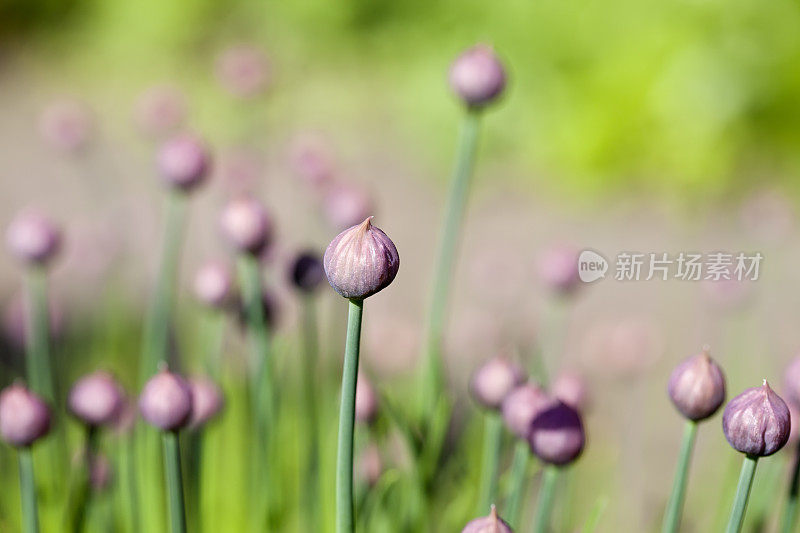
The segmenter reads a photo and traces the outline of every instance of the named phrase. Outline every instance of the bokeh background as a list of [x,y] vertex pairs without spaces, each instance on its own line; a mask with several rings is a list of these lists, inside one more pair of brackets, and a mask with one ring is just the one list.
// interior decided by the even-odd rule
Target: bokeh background
[[[455,281],[447,338],[448,373],[465,426],[476,411],[466,395],[468,375],[480,360],[508,348],[525,362],[537,350],[545,351],[547,371],[576,370],[590,382],[589,446],[570,476],[571,504],[559,519],[560,531],[577,531],[592,513],[601,513],[598,531],[643,531],[657,528],[670,485],[682,422],[664,394],[670,368],[707,342],[727,372],[732,394],[768,378],[779,389],[784,365],[800,346],[797,326],[800,238],[796,225],[797,177],[800,173],[800,7],[792,1],[715,0],[490,2],[423,0],[174,1],[0,0],[0,225],[23,207],[34,206],[53,214],[66,230],[64,252],[53,273],[53,291],[73,347],[91,338],[95,351],[63,350],[61,366],[74,377],[102,362],[124,373],[138,353],[137,329],[157,262],[165,197],[153,163],[159,137],[142,133],[142,101],[153,87],[169,87],[185,113],[174,129],[195,131],[208,140],[214,155],[214,178],[192,198],[181,280],[186,289],[200,260],[231,254],[217,232],[219,207],[238,190],[253,190],[275,214],[279,229],[268,276],[280,302],[279,334],[290,340],[296,333],[296,305],[284,282],[286,260],[299,248],[323,248],[339,228],[326,219],[322,202],[297,175],[293,155],[306,142],[330,156],[336,180],[368,195],[378,224],[395,240],[402,259],[400,275],[391,288],[369,300],[363,364],[387,392],[414,373],[442,206],[462,110],[446,85],[446,68],[458,52],[477,41],[490,43],[507,65],[510,85],[502,102],[485,113],[479,158]],[[537,263],[546,250],[557,245],[596,249],[610,258],[620,252],[759,251],[765,256],[758,282],[719,289],[699,282],[617,282],[609,279],[582,288],[567,301],[557,301],[538,278]],[[718,418],[702,426],[686,511],[686,531],[719,531],[727,516],[740,459],[725,443]],[[220,58],[236,45],[259,51],[267,65],[265,89],[248,98],[236,98],[220,82]],[[771,530],[790,456],[784,452],[760,466],[755,496],[747,524]],[[62,149],[46,136],[47,113],[55,104],[78,109],[87,136],[78,149]],[[0,296],[11,309],[20,285],[20,268],[6,255],[0,257]],[[341,334],[328,327],[322,341],[332,358],[340,356]],[[343,313],[343,303],[330,292],[323,313],[328,321]],[[179,320],[191,323],[191,297],[185,289],[179,296]],[[13,478],[13,462],[0,476]]]

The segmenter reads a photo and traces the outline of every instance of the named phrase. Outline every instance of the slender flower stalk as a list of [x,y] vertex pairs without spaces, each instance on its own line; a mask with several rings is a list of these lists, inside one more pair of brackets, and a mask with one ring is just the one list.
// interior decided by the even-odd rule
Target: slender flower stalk
[[18,455],[20,478],[21,501],[22,507],[23,533],[38,533],[39,529],[39,522],[34,472],[32,452],[30,448],[19,449]]
[[662,529],[662,533],[672,533],[678,531],[681,517],[686,488],[688,481],[688,473],[697,430],[697,422],[690,420],[686,421],[684,435],[680,453],[671,495],[667,508]]
[[744,522],[745,513],[759,457],[751,455],[746,455],[743,461],[735,498],[726,530],[726,533],[740,533]]
[[549,465],[545,467],[539,494],[535,517],[533,523],[533,533],[545,533],[549,530],[550,518],[552,511],[554,495],[556,486],[560,473],[560,469],[554,465]]
[[796,520],[798,505],[798,500],[800,500],[800,439],[796,445],[795,455],[793,459],[793,467],[792,476],[789,488],[788,497],[783,517],[782,528],[782,533],[792,533]]
[[55,401],[56,393],[52,372],[49,337],[50,333],[46,270],[40,267],[33,267],[26,272],[27,312],[27,324],[31,325],[26,330],[26,350],[28,355],[26,359],[26,375],[32,389],[51,403]]
[[178,431],[163,432],[162,439],[163,443],[168,496],[170,521],[172,533],[186,533],[186,520],[183,489]]
[[509,494],[506,504],[506,516],[513,528],[520,523],[519,520],[520,504],[523,498],[526,487],[526,477],[530,453],[528,444],[523,440],[518,440],[516,445],[511,468],[511,480]]
[[503,428],[501,416],[497,413],[489,413],[484,419],[485,424],[483,449],[482,470],[479,499],[479,509],[485,509],[495,502],[497,491],[497,481],[501,448]]
[[96,454],[97,446],[97,428],[93,426],[87,426],[85,442],[77,479],[75,479],[75,484],[70,492],[69,501],[67,508],[67,523],[70,527],[72,532],[79,533],[83,531],[86,517],[90,493],[91,475],[92,463]]

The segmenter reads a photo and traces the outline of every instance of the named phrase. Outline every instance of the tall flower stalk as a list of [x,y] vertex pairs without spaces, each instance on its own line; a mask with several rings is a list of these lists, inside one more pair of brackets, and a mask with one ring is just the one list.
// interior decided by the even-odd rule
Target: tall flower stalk
[[789,487],[788,497],[783,517],[782,528],[782,533],[790,533],[793,531],[797,516],[798,502],[800,499],[800,440],[796,446],[795,454],[793,461],[792,475]]
[[186,519],[180,455],[179,439],[177,431],[171,431],[163,433],[162,438],[164,451],[165,467],[167,481],[166,482],[168,495],[170,522],[172,533],[186,533]]
[[533,523],[533,533],[545,533],[549,532],[555,491],[560,472],[559,468],[553,465],[549,465],[545,467],[543,475],[537,503],[536,512]]
[[56,393],[52,369],[49,336],[50,332],[49,317],[49,303],[47,287],[47,274],[43,267],[33,267],[26,272],[25,281],[27,300],[27,320],[26,349],[27,353],[26,362],[26,372],[27,378],[33,390],[41,395],[49,402],[54,402],[56,398]]
[[516,444],[511,469],[511,478],[508,498],[506,504],[506,516],[512,526],[517,526],[519,523],[520,506],[526,487],[525,485],[530,453],[528,444],[523,440],[519,440]]

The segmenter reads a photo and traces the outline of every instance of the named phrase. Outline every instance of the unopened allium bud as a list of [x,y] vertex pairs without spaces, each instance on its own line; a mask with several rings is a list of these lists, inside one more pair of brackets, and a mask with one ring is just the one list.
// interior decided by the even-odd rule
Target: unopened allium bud
[[39,127],[43,139],[55,149],[64,152],[78,152],[87,144],[93,126],[90,112],[83,103],[73,100],[59,100],[47,105],[40,118]]
[[765,379],[762,386],[748,389],[734,398],[726,405],[723,416],[723,430],[727,440],[734,449],[746,454],[756,456],[768,456],[780,450],[787,442],[790,434],[791,420],[789,409],[782,399],[770,388]]
[[800,407],[800,356],[796,356],[787,367],[784,376],[784,396],[787,402],[797,407]]
[[266,57],[259,49],[243,45],[229,48],[220,55],[216,64],[216,74],[219,82],[231,95],[242,98],[251,97],[264,90],[269,82],[270,68]]
[[501,410],[505,424],[518,438],[527,439],[530,431],[532,422],[539,412],[554,404],[555,400],[535,383],[529,382],[515,388],[508,393],[502,403]]
[[68,406],[73,415],[89,426],[99,426],[114,423],[124,405],[124,394],[119,384],[110,373],[103,371],[97,371],[78,380],[71,389],[68,398]]
[[192,135],[180,135],[169,140],[161,148],[158,155],[158,168],[161,175],[168,185],[187,191],[202,183],[208,173],[210,165],[210,158],[206,147],[202,141]]
[[146,383],[139,397],[139,409],[144,419],[150,424],[164,431],[176,431],[188,424],[192,411],[192,396],[189,384],[180,376],[170,372],[164,368]]
[[141,94],[136,103],[134,111],[134,120],[142,132],[151,136],[160,136],[168,133],[179,127],[186,117],[186,101],[180,90],[175,87],[167,85],[159,85],[147,89]]
[[360,224],[347,229],[335,237],[326,249],[323,260],[324,269],[329,282],[336,292],[347,299],[361,299],[371,296],[389,285],[396,277],[399,267],[399,256],[395,245],[383,231],[371,224],[371,216]]
[[323,210],[326,217],[331,226],[337,229],[341,229],[356,225],[374,211],[372,199],[365,190],[354,185],[340,183],[326,189],[323,198]]
[[475,519],[471,521],[463,528],[461,533],[513,533],[512,529],[505,521],[498,517],[496,509],[494,505],[492,505],[488,516]]
[[585,442],[585,433],[580,414],[575,409],[560,401],[539,412],[533,420],[528,438],[531,450],[541,461],[556,465],[566,465],[575,460],[582,452]]
[[506,75],[503,66],[491,48],[486,45],[479,44],[468,49],[455,59],[450,69],[449,78],[451,88],[464,102],[468,107],[481,107],[494,101],[502,92],[506,83]]
[[221,411],[224,405],[224,399],[222,391],[216,383],[207,377],[197,377],[190,379],[189,384],[191,390],[192,402],[192,413],[189,425],[193,428],[198,428],[204,425]]
[[44,214],[31,210],[27,210],[17,214],[8,227],[6,235],[7,244],[10,251],[17,259],[24,263],[42,265],[52,259],[59,249],[61,241],[61,234],[55,223]]
[[577,373],[571,372],[562,372],[553,381],[550,387],[550,391],[551,395],[565,403],[580,411],[586,408],[589,400],[588,388],[585,379]]
[[561,294],[569,294],[578,287],[580,283],[578,259],[579,255],[578,251],[571,247],[567,246],[556,246],[545,251],[538,259],[538,269],[539,275],[544,285],[553,292]]
[[0,434],[5,441],[16,447],[27,447],[46,435],[50,431],[51,416],[50,409],[42,399],[22,385],[16,383],[4,389],[0,395]]
[[290,266],[289,277],[293,286],[300,291],[306,293],[311,293],[321,285],[325,279],[325,273],[322,261],[316,253],[309,251],[305,251],[297,255],[292,262]]
[[217,308],[222,308],[229,302],[232,296],[233,282],[233,277],[231,272],[227,265],[221,262],[215,261],[210,261],[206,263],[196,272],[193,285],[195,295],[197,299],[208,307]]
[[470,389],[474,398],[481,406],[491,409],[499,409],[503,401],[510,391],[523,382],[525,378],[524,372],[521,367],[507,357],[497,356],[488,360],[474,372],[470,384]]
[[253,198],[246,196],[241,196],[230,201],[222,212],[221,219],[221,228],[228,239],[239,251],[255,254],[260,253],[269,243],[272,236],[273,224],[271,219],[263,205]]
[[357,379],[355,403],[355,420],[360,423],[371,424],[375,419],[378,412],[378,395],[373,386],[367,377],[360,372]]
[[705,348],[703,353],[690,357],[677,366],[670,377],[668,388],[669,395],[674,405],[686,418],[696,421],[702,420],[711,416],[715,413],[725,400],[725,377],[720,367],[710,357],[708,352]]

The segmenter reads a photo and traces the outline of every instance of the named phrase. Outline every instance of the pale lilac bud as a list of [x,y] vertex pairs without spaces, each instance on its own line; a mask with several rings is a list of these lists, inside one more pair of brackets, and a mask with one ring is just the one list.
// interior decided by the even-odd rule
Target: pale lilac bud
[[139,409],[144,419],[150,424],[164,431],[176,431],[184,427],[189,421],[192,411],[192,396],[190,386],[183,377],[170,372],[165,367],[146,383],[139,397]]
[[557,246],[547,250],[539,257],[538,264],[538,270],[540,278],[546,287],[552,291],[561,294],[568,294],[575,290],[580,284],[578,259],[579,255],[578,251],[573,248],[566,246]]
[[216,62],[216,74],[219,82],[231,95],[241,98],[249,98],[265,90],[270,80],[270,67],[266,57],[259,49],[243,45],[229,48],[221,53]]
[[263,205],[253,198],[246,196],[242,196],[230,201],[223,211],[221,217],[221,226],[225,235],[235,248],[242,252],[248,252],[254,254],[258,254],[266,248],[272,239],[273,224],[271,219]]
[[89,426],[99,426],[114,423],[124,405],[124,393],[120,385],[110,373],[103,371],[97,371],[78,380],[71,389],[68,398],[68,406],[73,415]]
[[316,253],[309,251],[305,251],[297,255],[290,266],[289,278],[293,286],[300,291],[306,293],[311,293],[321,285],[325,279],[325,273],[323,264],[320,258]]
[[723,430],[727,440],[733,448],[742,453],[761,457],[773,454],[782,448],[789,439],[791,424],[790,412],[786,404],[769,386],[765,379],[762,386],[748,389],[731,400],[726,406],[723,416]]
[[463,528],[461,533],[513,533],[512,529],[505,521],[498,517],[496,509],[494,505],[492,505],[488,516],[475,519],[471,521]]
[[554,399],[535,383],[529,382],[515,388],[508,393],[502,403],[501,410],[504,422],[511,432],[520,438],[527,440],[534,418],[542,411],[555,403]]
[[589,401],[589,397],[588,388],[585,379],[579,374],[572,372],[562,372],[553,381],[550,387],[551,394],[556,398],[580,411],[586,408]]
[[233,276],[228,266],[222,262],[214,261],[210,261],[206,263],[196,272],[193,285],[195,297],[206,306],[213,308],[221,308],[230,302],[233,290]]
[[450,69],[449,79],[452,90],[470,107],[481,107],[494,101],[502,92],[506,83],[506,76],[503,66],[492,49],[488,46],[480,44],[468,49],[455,59]]
[[787,367],[784,376],[784,395],[787,402],[800,408],[800,356],[796,356]]
[[318,187],[330,181],[333,175],[335,165],[333,156],[327,144],[319,137],[307,133],[294,138],[289,149],[289,162],[292,169],[306,184],[314,188]]
[[50,410],[46,403],[37,395],[22,385],[16,383],[4,389],[0,395],[0,434],[5,441],[16,447],[26,447],[31,445],[37,440],[45,436],[50,431],[51,417]]
[[508,358],[501,355],[488,360],[475,371],[470,382],[470,388],[473,398],[482,406],[489,409],[499,409],[503,401],[510,391],[523,382],[525,378],[523,369]]
[[210,165],[210,158],[206,147],[202,141],[192,135],[181,135],[171,139],[164,144],[158,153],[158,168],[161,175],[168,185],[182,190],[189,191],[201,183],[207,175]]
[[326,249],[323,260],[325,272],[329,282],[336,292],[347,299],[361,299],[371,296],[389,285],[396,277],[399,267],[399,255],[394,244],[384,232],[371,224],[371,216],[360,224],[347,229],[335,237]]
[[191,390],[192,400],[192,413],[189,426],[196,429],[204,425],[218,414],[222,409],[224,405],[224,397],[222,392],[218,385],[208,377],[197,377],[190,379],[189,384]]
[[375,485],[378,481],[383,472],[383,461],[380,452],[380,450],[376,444],[371,442],[363,449],[359,455],[357,463],[357,471],[362,479],[371,487]]
[[6,235],[7,244],[10,251],[18,260],[26,264],[33,264],[42,265],[50,261],[58,251],[61,243],[61,234],[55,223],[45,215],[33,210],[25,210],[16,215],[8,227]]
[[670,398],[677,409],[687,418],[694,421],[702,420],[711,416],[716,412],[725,400],[725,379],[722,369],[710,358],[707,347],[702,354],[696,355],[685,360],[675,368],[669,380],[668,390]]
[[361,222],[374,211],[373,203],[369,195],[365,190],[350,184],[337,184],[326,189],[323,198],[323,211],[330,225],[338,229],[348,228]]
[[562,402],[558,401],[556,403],[538,413],[533,420],[528,438],[531,450],[541,461],[556,465],[565,465],[574,461],[582,452],[585,442],[585,434],[580,415],[575,409]]
[[378,395],[373,386],[366,376],[359,372],[357,379],[355,403],[355,420],[360,423],[371,424],[376,418],[378,411]]
[[147,135],[155,137],[164,135],[173,131],[182,124],[186,116],[186,104],[184,96],[180,90],[170,85],[161,85],[151,87],[144,91],[137,100],[134,111],[134,120],[138,128]]
[[93,127],[91,115],[87,108],[82,103],[72,100],[61,100],[50,103],[44,110],[40,118],[39,127],[43,140],[59,151],[75,153],[84,148],[88,141]]

